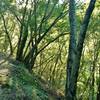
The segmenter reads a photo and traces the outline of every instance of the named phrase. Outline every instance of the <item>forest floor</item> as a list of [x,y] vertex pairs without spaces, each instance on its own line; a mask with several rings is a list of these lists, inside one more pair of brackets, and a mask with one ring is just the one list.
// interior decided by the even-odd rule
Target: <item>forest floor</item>
[[30,74],[28,70],[24,67],[24,65],[16,61],[15,61],[12,59],[7,58],[5,55],[0,53],[0,100],[63,100],[64,97],[60,94],[58,93],[54,90],[49,88],[47,84],[40,78],[34,74]]

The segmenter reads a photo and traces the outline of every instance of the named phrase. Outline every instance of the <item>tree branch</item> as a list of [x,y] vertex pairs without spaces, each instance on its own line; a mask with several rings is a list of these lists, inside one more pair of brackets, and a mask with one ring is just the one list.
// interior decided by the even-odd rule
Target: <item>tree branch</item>
[[42,50],[41,48],[37,53],[37,55],[41,52],[48,46],[53,42],[62,36],[69,34],[70,33],[64,33],[57,36],[57,37],[52,40],[43,47],[42,46]]
[[7,36],[10,46],[10,56],[13,52],[13,49],[11,41],[8,30],[7,29],[7,28],[4,16],[1,14],[3,21],[5,32]]

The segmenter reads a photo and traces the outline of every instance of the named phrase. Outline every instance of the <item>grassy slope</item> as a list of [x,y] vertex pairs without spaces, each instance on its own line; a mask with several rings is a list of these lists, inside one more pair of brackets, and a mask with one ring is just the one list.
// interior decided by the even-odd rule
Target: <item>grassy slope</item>
[[25,69],[23,64],[20,64],[15,61],[7,59],[8,60],[4,61],[5,58],[4,57],[0,55],[0,100],[62,100],[57,98],[59,97],[55,94],[53,93],[52,95],[52,91],[49,91],[49,93],[43,85],[41,85],[41,81],[40,83],[38,78],[37,80],[37,77],[30,74],[27,69]]

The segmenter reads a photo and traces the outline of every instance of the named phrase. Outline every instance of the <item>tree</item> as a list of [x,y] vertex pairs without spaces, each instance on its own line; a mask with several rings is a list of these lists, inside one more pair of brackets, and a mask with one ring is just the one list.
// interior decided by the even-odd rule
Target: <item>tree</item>
[[[16,5],[11,2],[15,2],[13,0],[11,1],[7,0],[9,1],[2,0],[4,1],[0,1],[5,5],[4,9],[5,9],[4,13],[10,13],[14,18],[17,22],[16,26],[18,27],[18,33],[17,31],[18,37],[18,42],[16,48],[17,49],[16,54],[16,60],[17,60],[24,63],[27,67],[28,70],[32,71],[32,69],[34,65],[35,61],[37,57],[40,53],[42,51],[50,44],[56,40],[60,37],[64,35],[66,35],[66,33],[62,34],[62,33],[55,37],[53,40],[49,41],[48,42],[48,43],[40,48],[38,47],[48,34],[50,34],[51,29],[63,18],[64,18],[67,13],[66,9],[67,2],[65,2],[61,4],[59,4],[59,0],[51,1],[53,0],[24,0],[22,3],[22,0],[19,0]],[[13,52],[12,48],[13,48],[11,44],[11,40],[9,34],[10,33],[8,29],[7,28],[7,24],[6,26],[4,17],[6,16],[2,16],[3,22],[4,22],[4,26],[6,31],[5,33],[9,35],[7,35],[9,41],[10,47],[11,52]],[[6,6],[6,10],[5,8]]]
[[[26,66],[28,66],[28,69],[31,71],[34,65],[37,55],[51,43],[52,41],[49,42],[48,45],[45,46],[39,50],[38,47],[38,46],[40,43],[49,32],[54,25],[62,18],[65,16],[66,12],[64,11],[65,7],[65,5],[63,5],[62,9],[61,7],[61,11],[57,14],[57,18],[55,15],[53,15],[54,12],[58,7],[57,8],[58,0],[54,1],[50,1],[50,0],[47,1],[45,0],[41,2],[41,0],[40,1],[34,0],[32,2],[32,6],[34,7],[30,10],[29,11],[27,7],[29,0],[26,0],[24,9],[23,10],[22,16],[23,16],[21,20],[20,35],[18,42],[17,54],[16,55],[16,60],[18,60],[25,63]],[[50,24],[46,23],[51,19],[49,18],[53,18],[53,20],[51,24],[49,23]],[[41,9],[44,9],[44,12],[39,10],[40,7],[44,7]],[[29,36],[31,38],[28,40]],[[58,37],[59,39],[59,36]],[[28,41],[28,44],[27,42]]]
[[86,34],[86,33],[88,26],[91,15],[95,6],[95,4],[96,0],[91,0],[85,14],[80,30],[80,32],[78,37],[77,39],[76,32],[76,18],[75,13],[76,15],[75,10],[75,0],[70,0],[69,3],[69,13],[70,29],[70,38],[69,47],[69,51],[67,63],[67,72],[66,87],[66,100],[75,100],[76,98],[76,93],[77,83],[78,73],[80,65],[81,58],[82,54],[83,46]]
[[[99,96],[100,92],[99,87],[100,79],[99,72],[100,60],[99,62],[100,56],[100,29],[99,27],[100,11],[98,10],[100,6],[99,2],[96,3],[95,8],[92,15],[90,20],[89,21],[89,25],[86,24],[87,20],[83,24],[83,22],[83,18],[85,13],[86,7],[87,9],[89,2],[84,2],[86,3],[81,2],[83,0],[77,0],[73,2],[71,1],[72,6],[70,6],[70,13],[68,16],[68,11],[69,13],[68,6],[69,8],[68,0],[0,0],[0,52],[2,52],[6,54],[10,54],[17,60],[19,60],[15,62],[22,62],[28,70],[38,77],[38,79],[42,81],[47,88],[52,89],[58,93],[58,94],[62,94],[64,98],[65,88],[65,83],[66,85],[66,89],[69,85],[69,87],[66,91],[66,95],[69,88],[69,93],[70,95],[70,91],[78,100],[86,100],[88,99],[93,100],[100,97]],[[68,68],[68,69],[65,68],[66,64],[66,55],[67,55],[69,54],[67,62]],[[87,28],[86,30],[86,34],[82,31],[86,29],[83,27],[89,26],[87,31]],[[67,75],[67,83],[66,80],[66,71],[68,72]],[[78,38],[83,34],[82,38]],[[83,47],[78,47],[80,46],[77,44],[79,44]],[[85,15],[88,16],[90,12],[89,13]],[[70,14],[70,22],[69,20],[69,16]],[[59,1],[63,1],[61,2],[59,4]],[[8,56],[7,60],[10,57]],[[28,80],[27,77],[26,80]],[[81,25],[81,30],[80,28]],[[70,37],[70,42],[69,40]],[[69,51],[67,50],[70,49]]]

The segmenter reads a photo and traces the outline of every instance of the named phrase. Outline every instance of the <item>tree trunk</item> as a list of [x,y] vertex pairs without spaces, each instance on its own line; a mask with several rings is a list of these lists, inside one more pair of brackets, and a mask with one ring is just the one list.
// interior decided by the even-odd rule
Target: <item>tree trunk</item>
[[75,15],[75,2],[74,0],[70,0],[69,3],[69,11],[70,27],[70,36],[69,49],[69,53],[67,63],[67,75],[66,90],[65,97],[66,95],[66,100],[76,100],[76,95],[77,81],[79,70],[81,57],[83,48],[84,40],[85,40],[86,32],[88,27],[89,21],[95,5],[96,0],[91,0],[86,12],[85,16],[84,17],[83,22],[80,29],[80,32],[77,44],[76,43],[76,37],[75,39],[76,31]]
[[100,65],[99,67],[99,81],[97,91],[97,100],[100,100]]
[[99,82],[97,94],[97,100],[100,100],[100,80]]

